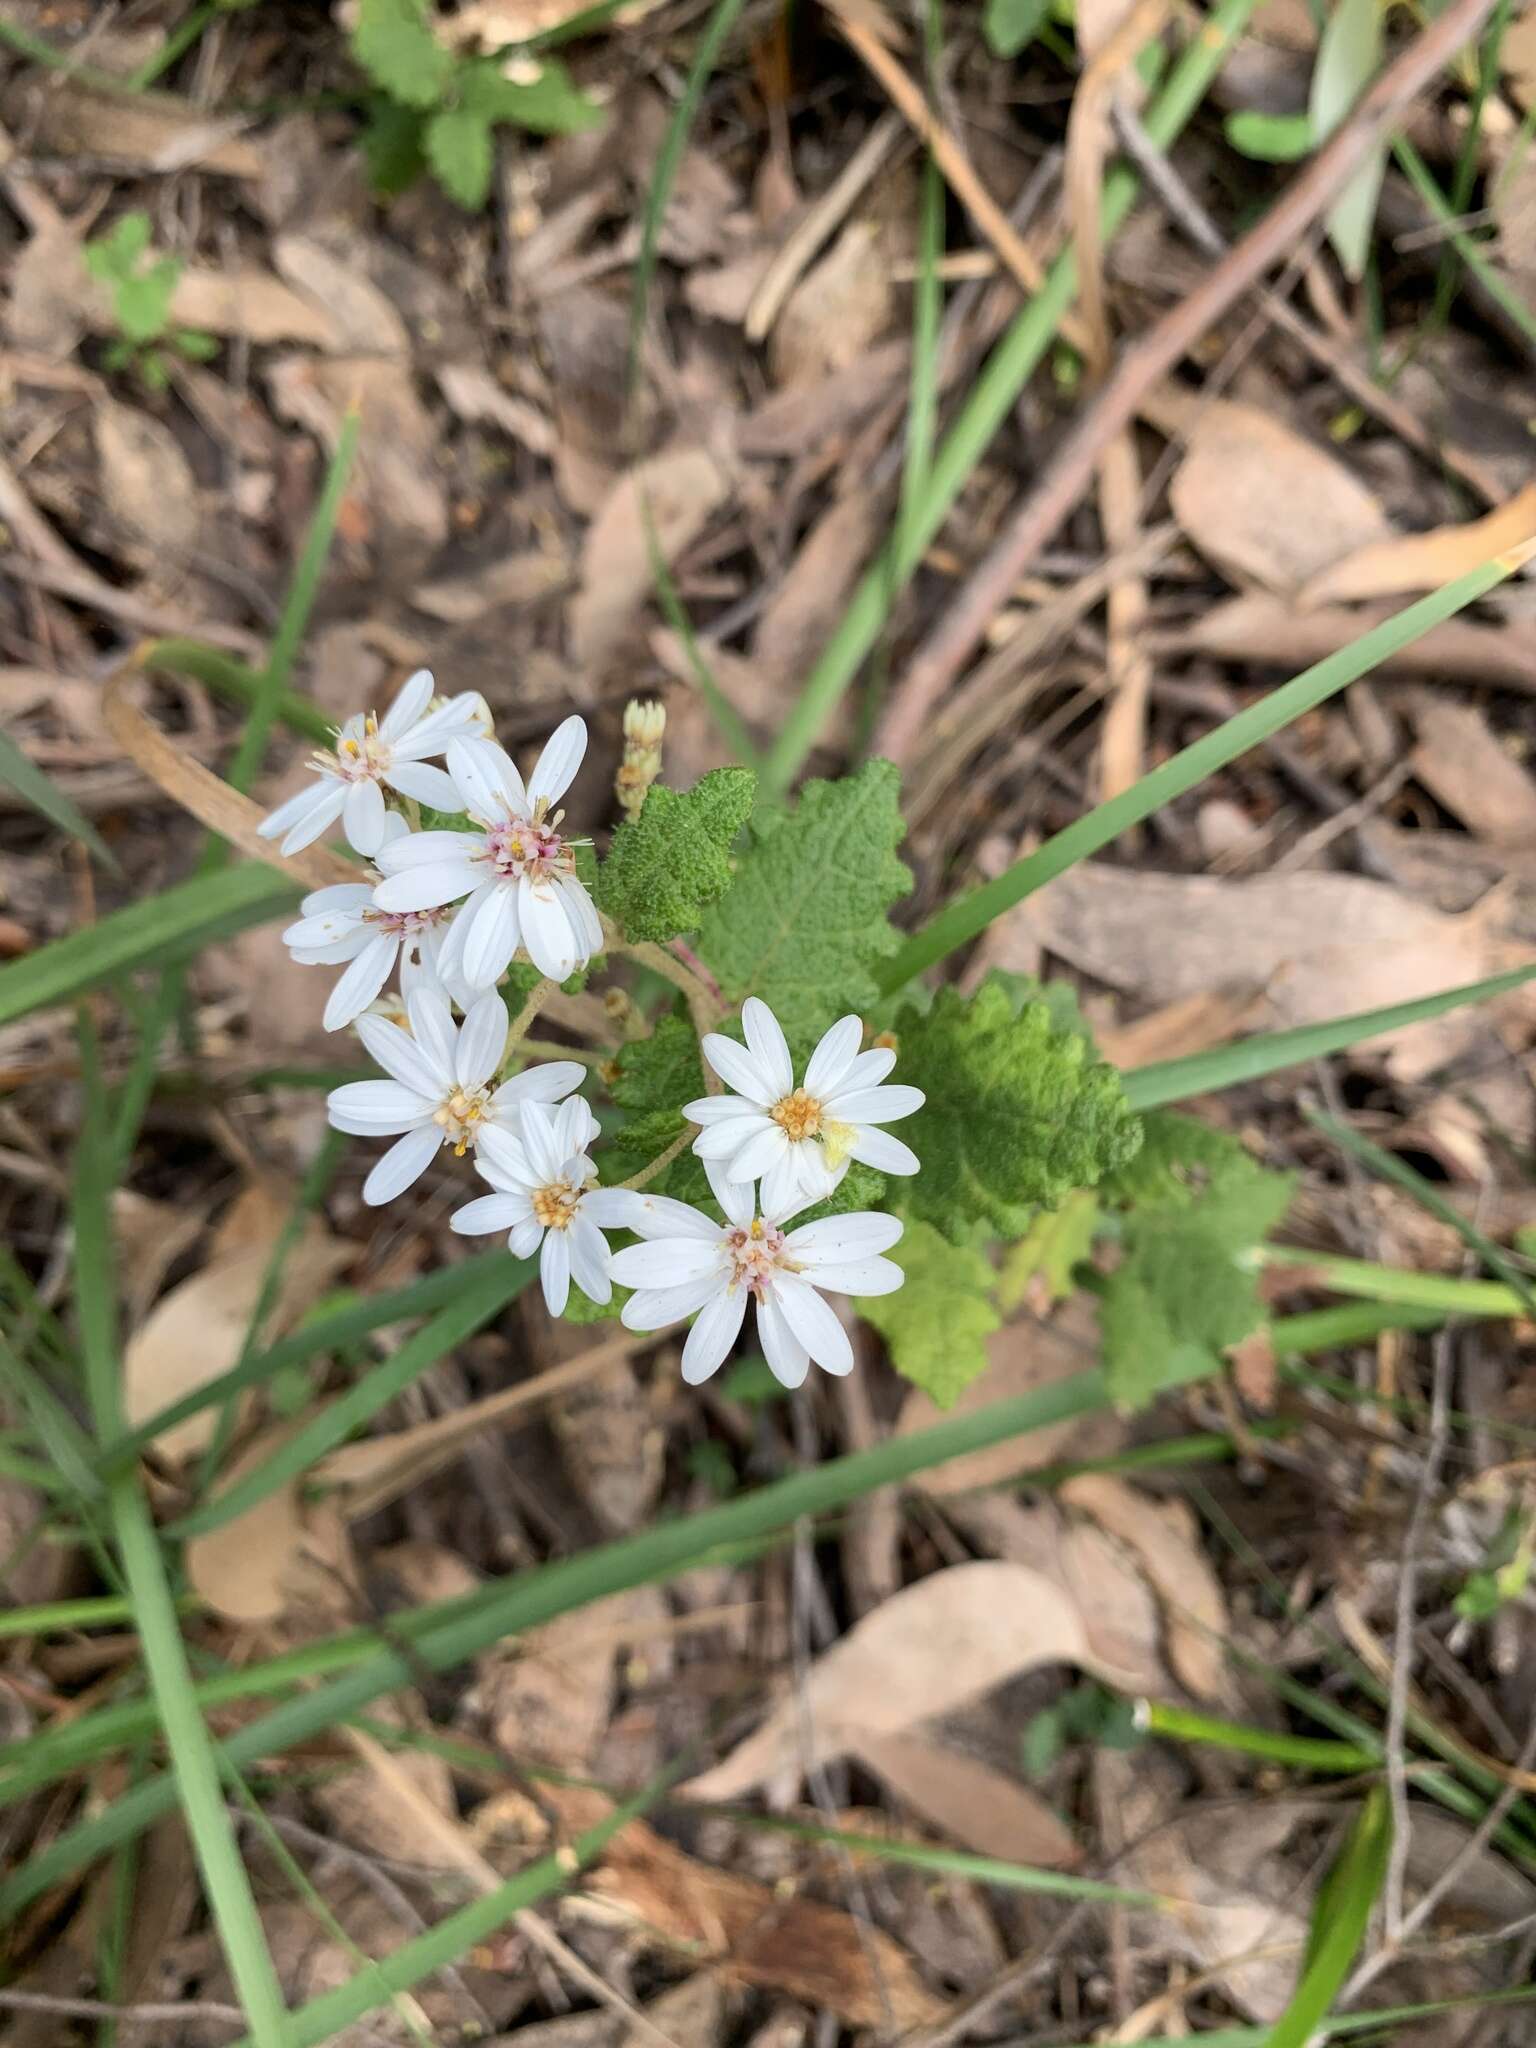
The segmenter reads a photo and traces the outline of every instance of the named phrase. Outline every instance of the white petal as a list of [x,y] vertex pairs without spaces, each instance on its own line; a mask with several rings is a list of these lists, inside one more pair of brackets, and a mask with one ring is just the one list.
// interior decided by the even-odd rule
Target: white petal
[[492,990],[477,1000],[468,1010],[458,1036],[454,1065],[456,1079],[464,1090],[478,1089],[488,1081],[500,1063],[506,1043],[509,1021],[506,1005],[499,994]]
[[[764,1213],[787,1208],[802,1198],[800,1153],[809,1149],[806,1145],[792,1146],[786,1142],[780,1155],[771,1162],[763,1173],[761,1200]],[[818,1193],[806,1199],[821,1199]]]
[[[264,817],[256,828],[259,836],[266,838],[278,837],[303,820],[307,820],[314,809],[337,793],[339,786],[332,778],[317,782],[309,782]],[[342,801],[346,793],[341,790]]]
[[758,1106],[735,1095],[702,1096],[684,1105],[682,1113],[687,1119],[702,1126],[714,1124],[744,1116],[760,1117],[763,1113]]
[[379,725],[379,736],[387,741],[394,741],[418,721],[427,710],[434,690],[433,676],[429,670],[419,669],[406,679]]
[[592,1302],[603,1306],[611,1300],[612,1290],[609,1274],[610,1255],[608,1246],[596,1223],[587,1217],[583,1202],[582,1211],[573,1218],[565,1234],[569,1240],[571,1272],[576,1282]]
[[357,1031],[366,1049],[378,1065],[394,1079],[406,1085],[428,1101],[437,1101],[452,1085],[452,1072],[435,1064],[428,1051],[397,1026],[375,1015],[363,1014],[357,1021]]
[[398,940],[385,935],[370,938],[331,990],[323,1015],[323,1027],[330,1032],[343,1028],[361,1014],[379,993],[393,968],[399,949]]
[[439,988],[423,981],[407,998],[407,1011],[412,1037],[444,1085],[454,1077],[458,1035],[446,994]]
[[359,941],[367,943],[367,927],[360,927],[358,933],[352,937],[329,945],[307,946],[290,944],[288,949],[294,961],[302,965],[343,965],[355,958],[359,950]]
[[526,875],[519,880],[517,902],[523,944],[531,959],[541,972],[557,981],[564,981],[575,971],[578,955],[574,932],[560,892],[548,883],[539,886]]
[[807,1063],[803,1084],[807,1093],[816,1099],[825,1099],[844,1081],[858,1053],[862,1037],[862,1023],[858,1017],[850,1014],[840,1019],[822,1037]]
[[509,1234],[508,1245],[510,1251],[520,1258],[530,1258],[537,1249],[544,1232],[544,1227],[531,1217],[526,1221],[516,1225]]
[[443,752],[452,738],[483,738],[488,736],[489,712],[482,718],[474,707],[484,711],[483,700],[475,693],[467,692],[459,694],[426,714],[394,744],[395,758],[424,759]]
[[499,884],[488,892],[468,923],[462,945],[462,969],[465,979],[472,988],[483,989],[496,983],[509,965],[519,944],[519,918],[515,890],[507,884]]
[[545,1235],[540,1258],[541,1280],[545,1301],[551,1315],[558,1317],[564,1312],[569,1296],[571,1269],[571,1256],[568,1234],[565,1230],[548,1230]]
[[476,1198],[454,1211],[450,1218],[450,1226],[456,1233],[466,1235],[494,1234],[511,1230],[528,1219],[529,1211],[526,1203],[509,1193],[498,1192]]
[[458,791],[461,802],[470,815],[488,824],[504,822],[510,816],[526,813],[527,801],[516,766],[497,743],[477,738],[454,737],[446,748],[447,770]]
[[850,1340],[835,1312],[814,1287],[796,1276],[776,1272],[773,1283],[773,1294],[793,1333],[822,1368],[839,1376],[850,1372],[854,1362]]
[[626,1219],[626,1227],[648,1239],[687,1237],[703,1239],[715,1245],[721,1237],[721,1226],[693,1206],[673,1198],[640,1190],[630,1190],[633,1199],[631,1217]]
[[814,1282],[817,1287],[855,1297],[870,1297],[894,1292],[904,1284],[905,1275],[901,1267],[891,1260],[877,1256],[841,1264],[828,1264],[814,1269]]
[[916,1174],[920,1169],[920,1162],[916,1154],[902,1141],[882,1130],[869,1126],[863,1126],[857,1130],[847,1149],[850,1157],[884,1172],[905,1175]]
[[758,1302],[756,1316],[757,1333],[765,1357],[776,1379],[787,1388],[797,1388],[803,1384],[809,1372],[809,1354],[794,1334],[773,1297],[769,1295]]
[[558,1176],[563,1160],[555,1139],[553,1121],[547,1107],[530,1101],[521,1109],[519,1123],[521,1140],[530,1164],[542,1183],[553,1182]]
[[589,958],[603,949],[604,937],[598,913],[583,884],[574,875],[564,875],[557,878],[567,912],[584,958]]
[[856,1088],[873,1087],[884,1081],[895,1065],[897,1056],[893,1048],[877,1047],[861,1054],[854,1061],[839,1085],[844,1094]]
[[623,1248],[613,1254],[610,1269],[614,1278],[626,1286],[656,1289],[679,1285],[719,1268],[723,1271],[722,1255],[717,1232],[714,1243],[691,1237],[649,1240]]
[[724,1082],[739,1095],[765,1109],[775,1103],[785,1091],[775,1090],[769,1077],[763,1074],[750,1051],[720,1034],[708,1033],[702,1039],[702,1049],[711,1066]]
[[432,1105],[415,1091],[392,1081],[368,1081],[343,1084],[327,1096],[328,1118],[334,1128],[357,1135],[394,1135],[431,1122]]
[[396,875],[409,868],[467,861],[484,850],[484,841],[481,834],[446,830],[432,830],[392,837],[380,850],[377,864],[384,875]]
[[736,1105],[737,1115],[729,1120],[723,1119],[702,1128],[693,1145],[694,1153],[701,1159],[729,1160],[751,1140],[773,1133],[787,1144],[782,1127],[772,1122],[738,1097],[725,1098]]
[[863,1211],[829,1217],[800,1226],[787,1236],[786,1245],[795,1260],[809,1267],[872,1256],[889,1250],[902,1236],[903,1226],[898,1218],[876,1211]]
[[601,1230],[629,1229],[634,1227],[631,1220],[645,1199],[642,1192],[620,1188],[595,1188],[583,1195],[580,1212]]
[[682,1319],[704,1305],[722,1286],[723,1275],[713,1272],[671,1287],[642,1289],[633,1294],[621,1313],[621,1321],[631,1330],[652,1330],[665,1327]]
[[561,1103],[554,1113],[552,1125],[555,1146],[561,1157],[561,1176],[578,1185],[586,1179],[585,1171],[574,1167],[573,1162],[591,1138],[593,1120],[588,1105],[581,1097],[571,1097]]
[[385,773],[385,779],[396,791],[439,812],[454,813],[462,808],[456,785],[442,769],[420,762],[396,759]]
[[921,1108],[926,1099],[922,1090],[906,1085],[892,1085],[857,1089],[832,1098],[827,1105],[828,1114],[837,1120],[857,1123],[884,1124],[909,1116]]
[[771,1101],[792,1093],[794,1085],[793,1067],[786,1039],[776,1017],[766,1004],[756,997],[748,997],[741,1012],[746,1043],[760,1071],[772,1090]]
[[576,1061],[554,1060],[530,1066],[499,1086],[492,1099],[499,1108],[504,1104],[510,1107],[528,1101],[554,1104],[561,1101],[582,1084],[586,1069]]
[[[350,945],[354,954],[373,937],[373,928],[363,918],[360,908],[328,911],[302,917],[282,931],[282,941],[292,951],[331,948],[344,943]],[[371,901],[371,888],[367,894]]]
[[441,1135],[436,1126],[430,1125],[402,1137],[387,1151],[370,1172],[363,1185],[362,1198],[367,1205],[377,1206],[393,1199],[413,1184],[425,1171],[442,1144]]
[[300,903],[301,921],[340,914],[358,917],[371,904],[372,884],[364,882],[328,885],[307,894]]
[[520,1137],[497,1123],[482,1123],[478,1133],[475,1148],[475,1167],[497,1188],[528,1190],[541,1184],[544,1177],[533,1164]]
[[580,767],[587,745],[587,731],[582,717],[573,715],[563,721],[545,744],[528,783],[529,798],[536,803],[542,797],[552,804],[565,793]]
[[[779,1162],[789,1159],[791,1148],[790,1141],[781,1126],[770,1121],[765,1128],[752,1134],[727,1161],[724,1170],[733,1182],[753,1181],[764,1175]],[[701,1136],[700,1144],[714,1133],[707,1133]],[[795,1183],[796,1176],[791,1173],[791,1188]]]
[[453,859],[404,868],[393,874],[387,871],[373,894],[377,908],[393,912],[407,912],[439,908],[478,889],[483,881],[483,872],[478,866],[464,859]]
[[300,822],[293,825],[281,843],[280,851],[287,857],[302,850],[319,838],[342,813],[347,797],[347,786],[339,781],[325,780],[311,794],[311,805]]
[[745,1313],[748,1289],[737,1285],[715,1295],[701,1309],[684,1345],[680,1373],[685,1383],[695,1386],[707,1379],[720,1365],[738,1336]]
[[345,834],[349,842],[357,851],[370,856],[379,852],[384,843],[384,821],[386,813],[382,791],[376,781],[370,779],[352,782],[344,798],[343,823]]
[[750,1224],[756,1212],[755,1190],[751,1182],[733,1182],[716,1163],[705,1161],[705,1172],[715,1199],[730,1222],[740,1228]]

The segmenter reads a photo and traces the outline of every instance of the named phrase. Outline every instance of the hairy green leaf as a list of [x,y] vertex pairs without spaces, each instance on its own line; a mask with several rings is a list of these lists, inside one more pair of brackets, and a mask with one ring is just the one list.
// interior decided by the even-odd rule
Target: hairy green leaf
[[610,1091],[617,1105],[633,1113],[677,1109],[704,1093],[705,1080],[698,1040],[687,1017],[670,1012],[659,1018],[650,1036],[625,1043],[616,1055]]
[[[377,192],[389,198],[407,190],[427,169],[424,142],[425,120],[421,109],[403,105],[381,94],[369,106],[366,124],[359,137],[371,184]],[[424,827],[433,829],[424,816]]]
[[579,132],[597,125],[602,119],[602,109],[577,87],[563,63],[545,56],[539,59],[539,76],[516,80],[507,76],[496,59],[489,59],[466,66],[458,85],[462,104],[492,122],[510,124],[532,132],[558,134]]
[[925,1222],[909,1223],[902,1238],[888,1255],[906,1274],[904,1285],[892,1294],[858,1300],[859,1313],[883,1335],[897,1369],[942,1407],[948,1407],[987,1366],[986,1338],[1002,1323],[991,1297],[992,1268],[979,1251],[953,1243]]
[[902,1206],[959,1243],[973,1239],[978,1223],[1015,1238],[1023,1234],[1036,1207],[1056,1207],[1072,1190],[1088,1187],[1131,1160],[1140,1141],[1140,1125],[1125,1101],[1117,1072],[1096,1058],[1080,1035],[1056,1029],[1047,1006],[1031,1002],[1016,1014],[1009,991],[989,981],[969,1001],[952,988],[940,989],[926,1015],[908,1006],[898,1018],[899,1079],[925,1090],[925,1107],[902,1124],[902,1134],[923,1163],[921,1172],[900,1188]]
[[437,110],[426,123],[422,139],[426,158],[443,190],[467,211],[478,212],[484,205],[489,193],[493,164],[491,124],[487,116],[471,108],[461,106]]
[[443,98],[454,67],[451,56],[432,34],[422,0],[360,0],[357,21],[352,37],[352,51],[359,64],[390,97],[401,104],[424,109],[436,106]]
[[706,910],[728,892],[733,878],[729,851],[752,811],[757,777],[748,769],[726,766],[706,774],[692,791],[678,792],[658,784],[650,790],[638,817],[621,824],[599,873],[598,897],[601,908],[633,939],[661,942],[698,929]]
[[754,819],[732,888],[704,918],[696,947],[734,1003],[755,992],[773,1009],[797,1054],[803,1055],[839,1015],[872,1009],[880,994],[872,970],[898,943],[886,912],[912,886],[909,872],[894,852],[905,831],[898,807],[899,775],[893,764],[875,759],[840,782],[812,781],[805,786],[795,807]]
[[1004,59],[1015,57],[1035,37],[1047,15],[1049,0],[986,0],[983,16],[983,35],[994,56]]

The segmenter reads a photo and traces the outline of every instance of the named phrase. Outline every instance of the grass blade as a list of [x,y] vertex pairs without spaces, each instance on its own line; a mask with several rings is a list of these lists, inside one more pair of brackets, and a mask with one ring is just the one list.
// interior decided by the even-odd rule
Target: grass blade
[[180,1540],[222,1526],[301,1473],[359,1429],[417,1378],[496,1315],[522,1290],[536,1269],[532,1261],[518,1261],[503,1252],[481,1270],[469,1284],[461,1283],[450,1302],[389,1358],[369,1371],[344,1393],[322,1407],[271,1455],[210,1501],[170,1525],[167,1532]]
[[0,969],[0,1025],[45,1007],[61,1004],[145,964],[189,955],[202,947],[289,911],[299,900],[302,888],[271,867],[243,862],[216,874],[201,875],[107,916],[93,926],[72,933]]
[[1268,2048],[1306,2048],[1339,1992],[1363,1938],[1376,1899],[1385,1880],[1392,1837],[1391,1812],[1386,1788],[1378,1784],[1370,1792],[1341,1852],[1319,1890],[1315,1904],[1307,1958],[1300,1981],[1284,2013],[1270,2031]]
[[1492,590],[1519,566],[1519,557],[1507,554],[1450,582],[1273,691],[1150,772],[1122,794],[1099,805],[990,882],[952,900],[878,971],[882,986],[889,993],[979,935],[995,919],[1083,859],[1099,851],[1168,802],[1188,792],[1255,745],[1271,737],[1431,629]]
[[1506,276],[1490,262],[1477,243],[1454,225],[1458,217],[1424,161],[1405,135],[1393,137],[1393,152],[1403,172],[1436,222],[1449,230],[1445,238],[1469,272],[1523,334],[1531,347],[1536,348],[1536,314],[1510,285]]
[[1429,996],[1321,1023],[1251,1037],[1205,1052],[1135,1068],[1123,1075],[1127,1099],[1142,1112],[1230,1087],[1345,1049],[1380,1034],[1443,1015],[1457,1008],[1486,1001],[1523,985],[1536,974],[1536,967],[1525,967]]
[[[409,1656],[391,1647],[365,1657],[350,1670],[282,1704],[228,1737],[224,1753],[237,1768],[281,1752],[346,1718],[393,1688],[418,1681],[421,1668],[447,1669],[499,1640],[618,1591],[665,1579],[709,1559],[724,1547],[780,1534],[802,1516],[824,1514],[949,1459],[1109,1405],[1103,1373],[1094,1368],[1006,1402],[805,1470],[702,1512],[665,1523],[629,1538],[493,1582],[465,1599],[392,1616],[392,1627],[409,1640]],[[163,1773],[129,1789],[103,1811],[73,1826],[0,1881],[0,1918],[12,1915],[57,1882],[136,1835],[175,1804],[174,1783]],[[262,1684],[262,1666],[236,1676],[246,1683]],[[68,1731],[78,1744],[91,1723],[89,1716]],[[304,1660],[296,1656],[285,1662],[297,1672]]]
[[120,872],[117,861],[88,818],[58,785],[37,766],[6,731],[0,728],[0,784],[9,786],[24,802],[64,834],[85,844],[96,859],[113,872]]
[[[147,643],[137,654],[138,665],[148,673],[161,669],[198,680],[227,701],[249,708],[263,688],[264,674],[233,657],[197,641],[171,638]],[[287,689],[277,698],[276,717],[298,736],[326,746],[334,742],[335,726],[312,702]]]
[[[884,628],[895,598],[910,578],[977,465],[1047,351],[1076,293],[1075,257],[1069,248],[1054,263],[1040,292],[1022,309],[981,371],[959,415],[934,456],[921,497],[905,510],[880,556],[862,578],[834,633],[786,718],[765,764],[764,797],[783,797]],[[1184,129],[1256,6],[1258,0],[1221,0],[1194,36],[1144,119],[1149,134],[1159,147],[1167,150]],[[1104,180],[1101,225],[1106,241],[1125,222],[1141,187],[1134,173],[1120,164]]]
[[[253,1895],[227,1814],[214,1747],[193,1695],[192,1677],[158,1538],[136,1473],[124,1472],[110,1483],[107,1500],[151,1691],[172,1759],[174,1780],[218,1933],[251,2030],[252,2048],[283,2048],[287,2037],[284,2002]],[[119,1427],[120,1363],[116,1341],[115,1279],[109,1220],[109,1171],[113,1153],[90,1021],[82,1016],[80,1034],[87,1106],[77,1165],[74,1210],[76,1249],[76,1303],[86,1387],[99,1435]]]

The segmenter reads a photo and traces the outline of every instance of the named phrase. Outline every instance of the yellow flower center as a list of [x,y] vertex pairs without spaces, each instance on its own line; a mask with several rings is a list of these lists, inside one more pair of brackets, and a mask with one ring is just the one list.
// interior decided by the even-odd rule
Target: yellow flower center
[[772,1119],[780,1125],[790,1139],[796,1142],[821,1135],[822,1129],[822,1103],[798,1087],[793,1093],[783,1098],[768,1111]]
[[485,1117],[489,1099],[488,1091],[483,1088],[470,1092],[455,1088],[434,1113],[434,1121],[443,1131],[446,1139],[454,1143],[456,1156],[462,1157],[470,1144],[474,1142],[479,1124]]
[[546,1229],[562,1230],[569,1227],[580,1200],[581,1191],[566,1182],[549,1183],[535,1190],[531,1198],[535,1219]]

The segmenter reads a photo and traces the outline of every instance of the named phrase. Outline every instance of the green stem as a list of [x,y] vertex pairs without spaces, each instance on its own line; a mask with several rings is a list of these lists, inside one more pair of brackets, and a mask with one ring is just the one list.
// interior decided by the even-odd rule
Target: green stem
[[510,1024],[499,1067],[501,1074],[508,1072],[511,1061],[516,1057],[530,1027],[558,988],[558,984],[550,977],[544,976],[532,989],[518,1014]]

